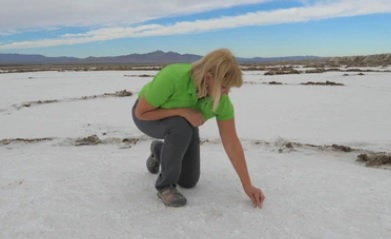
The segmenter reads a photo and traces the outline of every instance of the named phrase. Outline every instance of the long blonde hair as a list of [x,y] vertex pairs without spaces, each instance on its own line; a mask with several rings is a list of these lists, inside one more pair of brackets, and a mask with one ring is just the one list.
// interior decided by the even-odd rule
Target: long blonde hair
[[218,107],[221,96],[221,88],[222,86],[230,88],[231,87],[241,87],[243,83],[242,74],[238,63],[235,57],[230,50],[222,48],[224,49],[218,49],[211,52],[206,55],[201,59],[197,61],[192,64],[191,72],[194,83],[195,82],[197,89],[197,93],[198,99],[207,96],[208,92],[207,85],[205,81],[205,75],[209,73],[214,77],[214,88],[211,96],[213,100],[213,111],[215,111]]

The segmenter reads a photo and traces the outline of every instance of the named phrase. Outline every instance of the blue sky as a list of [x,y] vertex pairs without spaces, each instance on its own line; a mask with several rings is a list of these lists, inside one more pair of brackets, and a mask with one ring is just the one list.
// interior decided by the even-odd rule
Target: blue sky
[[133,0],[30,0],[27,5],[24,0],[1,0],[0,17],[0,53],[40,54],[48,56],[73,56],[77,57],[125,55],[135,53],[146,53],[159,50],[202,55],[214,49],[223,47],[230,48],[238,57],[272,57],[305,55],[328,56],[340,56],[391,53],[391,0],[232,0],[167,0],[163,1]]

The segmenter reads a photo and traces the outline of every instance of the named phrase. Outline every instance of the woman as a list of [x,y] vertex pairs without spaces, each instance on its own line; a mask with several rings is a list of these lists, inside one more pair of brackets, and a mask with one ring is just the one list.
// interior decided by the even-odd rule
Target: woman
[[265,198],[261,190],[252,185],[247,168],[243,149],[235,129],[234,110],[228,94],[231,87],[240,87],[243,83],[241,70],[235,58],[228,49],[219,49],[209,53],[200,60],[192,64],[174,64],[166,66],[156,75],[154,79],[143,87],[135,104],[132,111],[133,119],[136,125],[142,132],[151,137],[164,140],[163,141],[155,140],[151,143],[150,149],[151,153],[147,160],[147,169],[152,173],[158,173],[161,167],[155,186],[158,191],[157,195],[165,205],[175,207],[184,206],[188,200],[177,190],[176,185],[186,188],[193,188],[197,183],[200,176],[200,141],[198,128],[208,119],[216,117],[221,139],[225,150],[236,171],[240,178],[245,192],[252,201],[254,207],[261,207]]

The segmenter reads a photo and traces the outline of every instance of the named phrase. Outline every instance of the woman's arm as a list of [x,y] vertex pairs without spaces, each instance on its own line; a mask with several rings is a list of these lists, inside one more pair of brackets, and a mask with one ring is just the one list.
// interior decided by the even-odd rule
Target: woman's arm
[[217,121],[221,139],[225,150],[228,156],[240,179],[244,189],[246,193],[252,201],[255,207],[262,207],[263,202],[265,198],[261,190],[253,186],[248,172],[247,166],[243,149],[240,141],[238,137],[236,132],[235,123],[234,119],[229,120]]
[[135,115],[138,119],[143,120],[157,120],[169,117],[176,116],[184,117],[188,121],[196,128],[204,123],[204,119],[201,113],[188,108],[161,109],[161,108],[152,106],[146,99],[145,97],[141,97],[138,102],[135,109]]

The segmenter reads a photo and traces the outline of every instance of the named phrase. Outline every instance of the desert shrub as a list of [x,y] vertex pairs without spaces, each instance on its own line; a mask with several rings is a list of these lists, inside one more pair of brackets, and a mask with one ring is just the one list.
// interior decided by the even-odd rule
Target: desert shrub
[[391,155],[386,153],[379,153],[365,154],[366,153],[358,155],[357,160],[357,161],[362,162],[364,162],[368,167],[372,167],[386,165],[391,165]]

